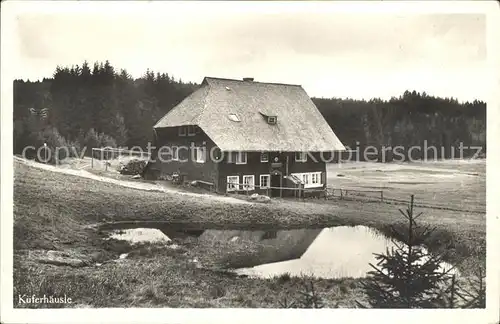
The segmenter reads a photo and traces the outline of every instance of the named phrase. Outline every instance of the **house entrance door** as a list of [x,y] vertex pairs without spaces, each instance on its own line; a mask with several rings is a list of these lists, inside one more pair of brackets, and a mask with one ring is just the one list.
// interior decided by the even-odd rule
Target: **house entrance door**
[[283,186],[283,177],[281,172],[279,171],[273,171],[271,174],[270,178],[271,192],[271,197],[282,197],[282,191],[281,187]]

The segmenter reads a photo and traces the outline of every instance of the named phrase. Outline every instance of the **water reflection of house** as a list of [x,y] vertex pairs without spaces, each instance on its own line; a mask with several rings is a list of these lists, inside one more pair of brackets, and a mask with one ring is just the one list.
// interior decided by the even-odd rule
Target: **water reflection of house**
[[205,77],[199,88],[170,111],[154,126],[156,147],[168,147],[157,151],[153,156],[157,161],[148,165],[146,177],[152,179],[178,172],[186,180],[197,180],[210,185],[219,193],[246,191],[279,196],[297,195],[300,185],[308,191],[322,192],[326,185],[327,178],[325,160],[330,158],[332,152],[346,150],[302,87],[297,85],[257,82],[250,78],[235,80]]
[[276,262],[300,258],[305,253],[321,232],[321,228],[316,229],[273,230],[257,230],[253,231],[231,230],[205,230],[199,237],[199,243],[211,246],[215,242],[218,244],[227,244],[225,256],[226,260],[225,264],[230,267],[248,267],[266,263]]

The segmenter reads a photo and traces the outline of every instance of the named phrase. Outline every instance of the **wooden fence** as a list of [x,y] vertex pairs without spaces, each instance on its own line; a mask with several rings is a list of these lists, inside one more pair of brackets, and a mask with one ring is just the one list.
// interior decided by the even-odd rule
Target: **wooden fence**
[[384,194],[383,190],[360,190],[352,189],[332,188],[328,187],[326,190],[326,198],[338,198],[342,200],[352,198],[364,198],[384,202]]
[[[251,185],[243,183],[233,183],[236,189],[228,192],[234,194],[244,194],[249,195],[257,188],[265,190],[267,196],[271,197],[270,193],[272,189],[284,190],[299,191],[295,198],[306,198],[307,194],[312,194],[319,193],[319,195],[315,195],[316,199],[320,196],[326,200],[343,200],[365,202],[375,202],[396,205],[406,205],[410,202],[407,200],[394,198],[390,197],[381,190],[363,190],[328,187],[325,189],[294,187],[279,187],[263,186],[252,184]],[[420,204],[414,204],[415,207],[454,211],[460,212],[481,213],[485,213],[485,211],[477,210],[471,210],[447,207],[424,203]],[[211,191],[215,189],[215,185],[212,182],[198,181],[199,183],[208,187]]]
[[[388,197],[387,193],[384,197],[384,190],[359,190],[353,189],[331,188],[327,188],[325,198],[328,199],[333,199],[348,200],[364,202],[379,202],[387,204],[403,205],[407,205],[409,202],[409,200]],[[476,213],[484,214],[486,210],[480,210],[462,209],[450,207],[441,206],[430,204],[424,202],[420,204],[414,204],[415,207],[445,210],[461,212]]]

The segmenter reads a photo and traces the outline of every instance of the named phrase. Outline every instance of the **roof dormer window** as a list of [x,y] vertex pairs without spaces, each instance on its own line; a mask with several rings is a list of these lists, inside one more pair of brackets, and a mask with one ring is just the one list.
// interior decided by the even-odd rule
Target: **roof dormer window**
[[277,122],[277,115],[274,113],[277,113],[272,111],[266,110],[264,111],[260,110],[259,112],[268,124],[273,125],[275,125]]
[[235,114],[234,113],[230,113],[229,115],[228,113],[228,118],[232,121],[236,122],[240,122],[240,121],[239,117]]

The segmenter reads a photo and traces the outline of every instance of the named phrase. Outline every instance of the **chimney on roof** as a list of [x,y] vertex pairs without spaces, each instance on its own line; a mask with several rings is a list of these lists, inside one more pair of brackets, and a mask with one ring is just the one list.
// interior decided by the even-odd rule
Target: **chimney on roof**
[[242,79],[244,80],[242,81],[251,81],[249,82],[254,81],[254,78],[250,77],[246,77]]

